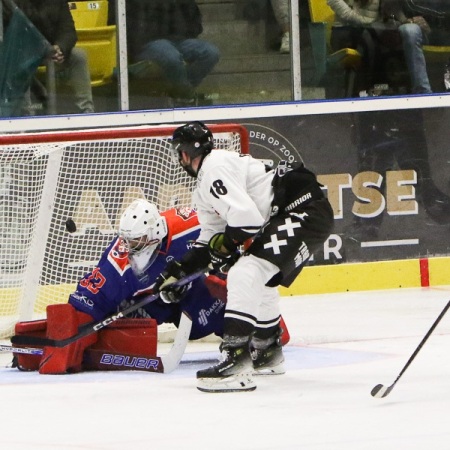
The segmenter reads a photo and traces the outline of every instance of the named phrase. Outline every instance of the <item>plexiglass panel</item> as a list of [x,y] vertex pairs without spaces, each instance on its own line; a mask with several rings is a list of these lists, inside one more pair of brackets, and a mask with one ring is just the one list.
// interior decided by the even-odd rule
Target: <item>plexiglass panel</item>
[[[228,105],[389,96],[407,96],[426,93],[445,93],[450,87],[444,80],[450,53],[450,6],[443,0],[316,0],[301,1],[277,0],[110,0],[68,2],[61,0],[60,5],[42,0],[40,8],[34,8],[33,0],[2,0],[3,21],[1,115],[6,117],[182,108]],[[60,37],[58,28],[74,19],[74,28]],[[18,15],[14,5],[20,6]],[[51,30],[46,23],[53,23]]]

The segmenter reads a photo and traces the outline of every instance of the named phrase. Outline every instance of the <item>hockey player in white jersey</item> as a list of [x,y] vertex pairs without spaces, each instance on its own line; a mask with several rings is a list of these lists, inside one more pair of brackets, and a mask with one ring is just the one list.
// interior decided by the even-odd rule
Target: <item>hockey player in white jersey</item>
[[[177,265],[168,266],[156,282],[163,289],[176,279],[210,263],[218,272],[227,274],[228,300],[225,311],[223,340],[221,345],[222,361],[212,367],[197,371],[198,389],[207,392],[251,391],[257,388],[252,375],[261,373],[282,374],[284,358],[279,339],[280,329],[279,325],[280,317],[278,285],[289,286],[300,272],[312,254],[329,237],[333,224],[333,211],[314,175],[301,164],[289,165],[281,162],[276,170],[267,170],[263,163],[249,155],[242,155],[224,150],[213,150],[214,142],[212,132],[202,122],[192,122],[175,129],[172,141],[172,152],[186,172],[198,180],[194,200],[201,229],[196,245],[183,256]],[[242,245],[252,242],[242,254]]]

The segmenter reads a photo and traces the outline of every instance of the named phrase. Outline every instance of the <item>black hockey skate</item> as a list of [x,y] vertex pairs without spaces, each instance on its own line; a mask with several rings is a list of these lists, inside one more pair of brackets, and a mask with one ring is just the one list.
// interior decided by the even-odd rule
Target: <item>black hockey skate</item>
[[281,345],[277,339],[265,348],[255,348],[252,344],[251,355],[253,362],[253,375],[280,375],[285,373],[284,362],[284,357]]
[[197,387],[200,391],[220,393],[221,392],[231,392],[252,391],[257,388],[251,377],[253,369],[251,357],[248,346],[248,342],[244,345],[239,347],[224,347],[222,350],[222,361],[215,365],[206,369],[201,370],[197,372],[198,383]]

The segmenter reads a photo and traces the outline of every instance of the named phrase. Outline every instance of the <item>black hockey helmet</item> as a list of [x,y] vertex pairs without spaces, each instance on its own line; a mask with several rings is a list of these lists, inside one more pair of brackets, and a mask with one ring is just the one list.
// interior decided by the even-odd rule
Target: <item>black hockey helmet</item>
[[210,153],[214,146],[213,137],[212,133],[205,124],[199,121],[194,121],[179,127],[175,130],[171,141],[172,149],[178,160],[180,159],[182,151],[185,151],[191,158],[195,158],[199,156],[205,156]]

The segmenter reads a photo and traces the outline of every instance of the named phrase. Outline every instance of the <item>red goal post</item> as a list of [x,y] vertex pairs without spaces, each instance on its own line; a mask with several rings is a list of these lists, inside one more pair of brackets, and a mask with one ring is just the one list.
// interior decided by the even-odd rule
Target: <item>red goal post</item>
[[[44,316],[46,306],[55,303],[64,303],[80,278],[95,265],[104,249],[115,235],[121,213],[136,198],[144,198],[156,204],[161,211],[173,207],[190,207],[195,181],[170,157],[169,140],[178,125],[161,125],[37,133],[9,134],[0,137],[0,339],[12,335],[14,324],[20,320],[30,320]],[[249,151],[248,131],[240,124],[207,124],[214,136],[216,147],[244,153]],[[67,218],[72,218],[78,229],[70,234],[65,227]]]

